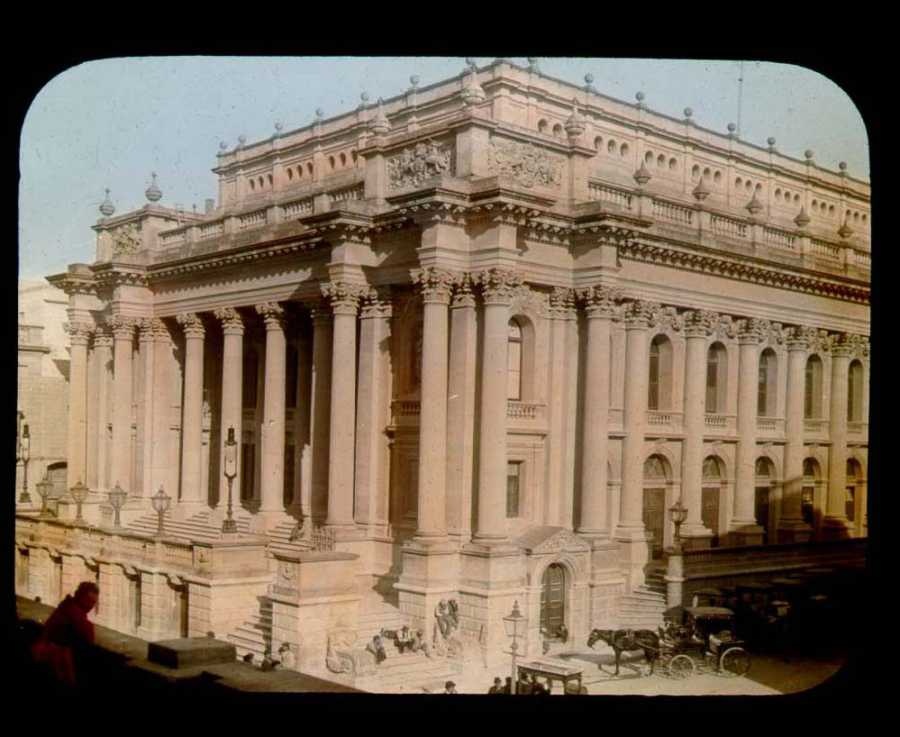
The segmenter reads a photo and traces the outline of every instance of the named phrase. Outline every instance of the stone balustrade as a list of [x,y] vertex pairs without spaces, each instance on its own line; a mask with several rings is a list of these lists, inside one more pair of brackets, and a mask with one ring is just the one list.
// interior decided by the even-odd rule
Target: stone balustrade
[[595,181],[590,181],[588,187],[588,195],[590,200],[612,204],[627,211],[632,211],[633,194],[625,190],[605,185]]
[[704,418],[704,422],[706,430],[709,434],[721,435],[725,434],[732,435],[736,434],[736,416],[716,413],[707,413]]
[[651,410],[647,412],[646,421],[648,431],[675,433],[681,432],[682,428],[682,421],[683,413],[679,412],[672,412]]
[[855,440],[868,440],[868,423],[859,421],[850,421],[847,425],[848,436]]
[[782,230],[766,226],[763,230],[764,241],[768,246],[793,252],[796,251],[796,247],[797,236]]
[[841,259],[841,248],[837,246],[818,239],[811,239],[810,243],[812,255],[816,257],[839,262]]
[[729,217],[713,214],[710,219],[712,231],[718,235],[734,238],[746,239],[748,234],[748,227],[746,223]]
[[824,419],[804,419],[804,432],[806,437],[809,438],[823,439],[828,436],[829,428],[829,421]]
[[757,417],[757,431],[761,436],[768,437],[776,437],[783,436],[784,432],[784,418],[766,417]]
[[693,208],[686,207],[669,201],[653,198],[652,203],[652,216],[665,220],[686,225],[693,225],[695,212]]

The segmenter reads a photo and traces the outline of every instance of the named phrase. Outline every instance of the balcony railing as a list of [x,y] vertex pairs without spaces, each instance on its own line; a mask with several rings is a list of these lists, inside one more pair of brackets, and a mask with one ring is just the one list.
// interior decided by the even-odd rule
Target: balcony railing
[[537,420],[543,418],[544,404],[514,400],[508,400],[507,405],[507,416],[509,419],[524,420]]
[[589,199],[609,203],[627,210],[631,210],[633,195],[626,191],[592,182],[588,186],[588,193]]
[[239,229],[245,229],[263,226],[266,222],[266,210],[263,209],[248,213],[238,216],[238,223]]
[[746,223],[726,217],[718,215],[712,215],[710,221],[713,232],[722,235],[726,235],[735,238],[739,238],[743,239],[747,237],[748,228]]
[[790,251],[796,251],[796,236],[784,231],[768,227],[764,227],[764,237],[766,244],[772,247],[778,248]]
[[839,247],[817,239],[811,239],[810,244],[812,254],[819,258],[836,261],[841,261],[841,250]]
[[657,430],[672,432],[680,432],[682,423],[682,413],[678,412],[667,412],[663,411],[649,410],[646,417],[647,427]]
[[766,417],[757,417],[757,432],[766,435],[780,435],[784,433],[784,418]]
[[719,434],[732,434],[736,432],[736,417],[733,415],[729,415],[717,413],[707,413],[704,420],[706,431]]
[[829,421],[824,419],[804,419],[804,430],[807,435],[825,435],[828,433]]
[[863,436],[867,436],[868,430],[868,422],[852,421],[847,424],[847,431],[849,435],[857,437]]
[[690,208],[666,201],[653,198],[652,211],[654,216],[667,220],[688,225],[692,225],[694,221],[694,210]]

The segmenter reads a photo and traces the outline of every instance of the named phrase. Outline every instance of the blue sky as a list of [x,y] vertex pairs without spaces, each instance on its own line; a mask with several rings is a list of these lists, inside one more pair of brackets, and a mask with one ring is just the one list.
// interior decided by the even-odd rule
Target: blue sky
[[[118,213],[142,206],[151,171],[157,171],[164,204],[203,207],[204,198],[217,196],[216,176],[211,172],[220,140],[233,146],[242,133],[250,142],[271,136],[277,119],[287,131],[310,123],[318,107],[329,117],[356,107],[364,90],[372,101],[407,90],[410,75],[418,75],[423,86],[459,73],[465,64],[463,58],[137,57],[93,61],[68,69],[50,81],[36,96],[23,125],[20,158],[20,277],[33,278],[61,271],[70,263],[94,261],[94,224],[107,186]],[[773,135],[781,152],[802,159],[804,149],[813,149],[817,163],[836,170],[839,161],[846,161],[851,176],[869,178],[869,152],[863,120],[848,96],[834,83],[814,71],[790,65],[745,62],[740,138],[762,146]],[[633,102],[635,91],[643,90],[647,107],[680,118],[685,107],[691,107],[696,124],[724,132],[729,122],[737,122],[739,66],[737,62],[566,58],[540,58],[542,72],[583,86],[585,73],[594,75],[593,87],[605,95]],[[480,66],[492,59],[475,58]]]

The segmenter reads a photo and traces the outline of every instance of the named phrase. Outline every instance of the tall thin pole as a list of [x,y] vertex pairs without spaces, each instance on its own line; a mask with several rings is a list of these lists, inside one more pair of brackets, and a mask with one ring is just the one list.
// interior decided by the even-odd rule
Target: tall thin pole
[[741,134],[742,101],[743,81],[744,61],[740,61],[739,64],[738,91],[738,105],[736,129],[737,135],[739,138]]

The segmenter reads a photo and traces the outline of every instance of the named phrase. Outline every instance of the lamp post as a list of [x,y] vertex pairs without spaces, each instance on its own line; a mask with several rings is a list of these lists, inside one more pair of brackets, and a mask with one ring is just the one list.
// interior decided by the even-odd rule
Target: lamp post
[[161,485],[157,493],[151,497],[152,508],[158,513],[158,525],[157,536],[161,538],[164,533],[164,514],[169,509],[171,501],[171,497],[165,493],[163,486]]
[[683,551],[680,535],[680,528],[686,519],[688,511],[680,499],[669,509],[670,517],[675,527],[675,533],[672,547],[668,551],[667,569],[665,577],[667,588],[667,607],[670,608],[683,605],[683,584],[684,580]]
[[113,525],[116,529],[120,527],[120,511],[124,504],[127,494],[117,483],[113,489],[108,492],[109,500],[114,512],[114,520]]
[[83,524],[84,520],[82,514],[82,504],[86,499],[89,491],[88,487],[83,484],[80,479],[74,486],[70,488],[70,493],[76,504],[76,515],[75,524]]
[[41,498],[41,503],[40,516],[44,517],[48,515],[47,501],[51,492],[52,492],[53,484],[49,479],[48,475],[46,472],[42,480],[36,484],[37,491]]
[[512,638],[511,650],[512,662],[511,670],[512,682],[511,690],[513,694],[517,691],[517,668],[518,638],[524,635],[526,618],[521,613],[518,606],[518,601],[515,599],[512,611],[508,616],[503,618],[506,634]]
[[226,517],[223,521],[222,528],[222,534],[235,534],[238,532],[236,522],[233,518],[232,497],[232,493],[233,481],[237,473],[237,443],[235,439],[235,432],[233,426],[228,428],[228,433],[226,441],[224,445],[224,474],[228,483],[228,495]]
[[23,489],[19,499],[19,504],[31,504],[31,498],[28,490],[27,471],[28,465],[30,458],[30,439],[29,426],[27,423],[23,425],[20,441],[20,455],[23,465]]

